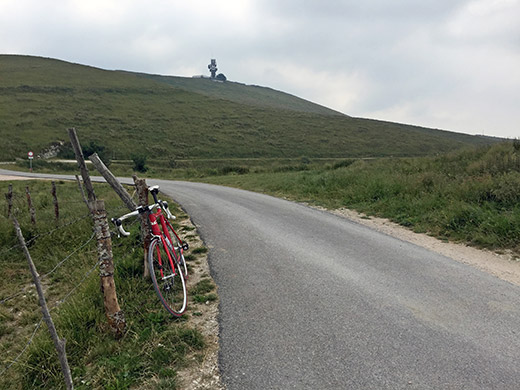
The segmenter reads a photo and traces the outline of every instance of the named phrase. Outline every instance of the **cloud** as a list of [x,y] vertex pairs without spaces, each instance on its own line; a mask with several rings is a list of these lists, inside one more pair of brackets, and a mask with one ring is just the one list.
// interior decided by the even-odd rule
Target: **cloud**
[[481,127],[494,131],[496,135],[518,136],[520,76],[520,0],[514,0],[369,0],[365,1],[343,0],[231,0],[224,2],[165,0],[150,2],[139,0],[67,0],[61,1],[1,0],[0,27],[0,52],[40,55],[106,68],[188,76],[205,73],[210,58],[217,58],[219,69],[231,80],[267,86],[282,90],[355,116],[362,116],[469,132]]

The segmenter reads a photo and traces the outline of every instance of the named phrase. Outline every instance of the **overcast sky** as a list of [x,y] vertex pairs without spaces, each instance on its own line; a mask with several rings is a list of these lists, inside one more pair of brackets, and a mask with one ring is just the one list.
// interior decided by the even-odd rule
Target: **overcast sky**
[[109,69],[117,69],[182,76],[208,73],[209,58],[216,58],[219,71],[233,81],[266,86],[287,92],[353,116],[393,121],[467,133],[520,138],[520,0],[223,0],[219,1],[187,0],[0,0],[0,54],[38,55]]

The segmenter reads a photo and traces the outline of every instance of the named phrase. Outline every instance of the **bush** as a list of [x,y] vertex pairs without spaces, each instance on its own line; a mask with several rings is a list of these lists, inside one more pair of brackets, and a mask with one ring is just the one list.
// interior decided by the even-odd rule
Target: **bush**
[[351,159],[346,159],[337,162],[333,164],[332,169],[336,169],[343,168],[347,167],[354,163],[357,160]]
[[[96,141],[90,141],[82,146],[82,152],[86,160],[91,154],[97,153],[99,157],[104,163],[107,167],[111,164],[110,153],[105,146],[100,144]],[[60,149],[57,155],[59,158],[66,159],[76,159],[75,154],[70,142],[66,142]]]
[[249,168],[241,166],[225,166],[220,169],[220,173],[223,175],[233,174],[231,173],[242,175],[240,174],[245,174],[249,173]]
[[495,187],[492,191],[492,193],[497,201],[503,206],[510,206],[512,207],[520,203],[520,172],[510,172],[510,173],[500,176],[497,180]]
[[140,155],[133,155],[132,158],[133,164],[133,168],[135,171],[143,173],[147,171],[148,169],[146,166],[147,156],[143,154],[138,154]]

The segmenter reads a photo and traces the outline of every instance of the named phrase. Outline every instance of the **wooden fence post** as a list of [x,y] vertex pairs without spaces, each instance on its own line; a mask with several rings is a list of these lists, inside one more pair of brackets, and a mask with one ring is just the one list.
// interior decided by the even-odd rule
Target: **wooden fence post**
[[28,207],[30,213],[31,219],[31,223],[34,225],[36,225],[35,212],[32,202],[30,191],[28,186],[26,186],[26,193],[27,197]]
[[88,208],[88,201],[85,195],[85,193],[81,182],[78,175],[75,175],[76,180],[83,200],[87,206]]
[[[149,221],[146,214],[141,214],[141,230],[143,238],[144,254],[144,270],[143,277],[147,278],[150,276],[149,272],[148,263],[148,250],[150,245],[151,239],[151,230],[149,225]],[[138,196],[139,206],[146,206],[149,204],[148,195],[149,191],[145,179],[140,179],[135,175],[133,175],[133,179],[136,186]]]
[[84,159],[80,144],[74,128],[68,130],[82,176],[87,191],[89,203],[87,205],[92,215],[97,242],[98,256],[100,264],[100,276],[101,288],[104,298],[105,311],[110,328],[116,338],[121,337],[126,327],[126,323],[123,312],[120,308],[118,303],[114,279],[113,278],[114,269],[112,251],[112,246],[110,232],[106,214],[105,206],[103,201],[97,201],[94,191]]
[[78,164],[82,177],[84,183],[87,191],[87,197],[89,202],[92,202],[96,200],[96,198],[85,161],[79,140],[77,136],[75,128],[69,128],[68,131],[72,146],[74,150]]
[[134,211],[136,209],[137,205],[132,199],[130,195],[121,184],[115,177],[102,161],[96,152],[89,157],[94,166],[111,186],[130,210],[130,211]]
[[59,219],[59,208],[57,196],[56,191],[56,185],[54,181],[52,181],[52,186],[51,193],[53,197],[54,206],[55,214],[55,220],[58,221]]
[[114,269],[111,238],[109,225],[107,220],[107,216],[103,200],[97,200],[89,203],[89,207],[92,213],[94,222],[94,228],[97,240],[97,245],[100,267],[101,288],[104,298],[104,305],[108,323],[113,334],[118,338],[123,335],[126,325],[124,314],[118,303],[114,279],[113,277]]
[[7,218],[10,218],[12,211],[12,199],[13,195],[12,188],[12,184],[9,184],[8,188],[8,192],[5,195],[7,202]]
[[[106,166],[96,153],[95,153],[88,157],[95,167],[120,197],[127,207],[133,212],[137,207],[137,204],[133,200],[126,190]],[[148,279],[149,275],[148,264],[147,258],[151,237],[148,218],[145,214],[141,214],[141,231],[143,235],[144,249],[144,268],[143,277]],[[148,205],[148,191],[145,179],[139,179],[134,175],[133,177],[139,197],[139,205]]]
[[41,309],[43,316],[48,328],[58,354],[62,372],[64,376],[66,388],[69,390],[73,389],[73,385],[72,378],[65,349],[66,339],[60,339],[58,335],[48,309],[38,273],[27,248],[18,222],[13,215],[13,222],[17,236],[28,263],[38,295]]

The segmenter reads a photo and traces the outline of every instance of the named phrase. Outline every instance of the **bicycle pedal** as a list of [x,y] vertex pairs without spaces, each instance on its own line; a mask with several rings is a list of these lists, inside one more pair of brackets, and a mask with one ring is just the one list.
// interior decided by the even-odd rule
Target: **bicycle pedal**
[[185,251],[189,250],[189,246],[188,243],[185,242],[184,244],[183,242],[182,249]]

